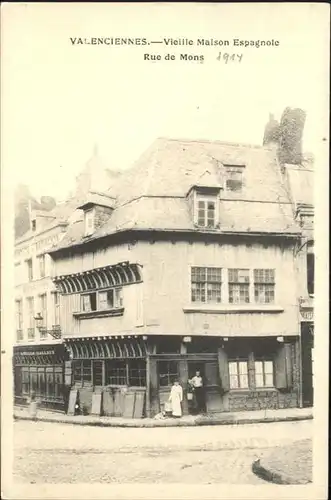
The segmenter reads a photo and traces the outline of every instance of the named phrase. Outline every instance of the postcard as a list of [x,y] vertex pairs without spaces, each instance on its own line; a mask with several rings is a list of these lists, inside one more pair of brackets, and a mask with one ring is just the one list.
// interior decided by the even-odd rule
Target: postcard
[[321,500],[327,497],[328,347],[328,274],[329,28],[329,5],[321,3],[143,3],[33,3],[2,3],[1,29],[2,35],[1,81],[2,255],[2,498],[7,499],[110,499],[209,499],[288,498]]

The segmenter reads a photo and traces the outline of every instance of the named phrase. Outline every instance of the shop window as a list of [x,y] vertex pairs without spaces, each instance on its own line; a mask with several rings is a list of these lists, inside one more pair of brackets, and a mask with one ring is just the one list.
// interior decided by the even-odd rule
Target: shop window
[[38,368],[38,379],[37,390],[36,395],[40,396],[44,396],[46,393],[46,389],[45,372],[45,368]]
[[86,360],[82,361],[82,379],[84,385],[84,382],[92,382],[92,378],[91,361],[89,360]]
[[72,368],[73,372],[73,380],[74,384],[77,383],[81,383],[82,381],[82,362],[80,361],[74,361],[73,364]]
[[53,368],[46,368],[46,396],[49,398],[53,398],[55,395],[55,389],[54,372]]
[[254,269],[254,290],[255,302],[260,303],[273,303],[275,299],[275,269]]
[[34,368],[30,368],[30,391],[35,393],[36,395],[38,392],[38,384],[37,369],[33,367]]
[[255,367],[255,384],[257,388],[266,387],[274,387],[274,377],[273,362],[269,360],[262,360],[260,361],[255,361],[254,365]]
[[129,363],[129,385],[132,386],[141,387],[145,387],[146,385],[146,362],[143,360],[130,360]]
[[93,385],[96,386],[102,386],[103,384],[103,361],[95,360],[93,360]]
[[29,372],[29,368],[22,368],[22,395],[26,396],[29,395],[30,391],[30,383]]
[[126,362],[121,360],[106,360],[106,385],[124,386],[127,385],[127,371]]
[[250,279],[249,276],[249,269],[228,269],[229,294],[229,302],[235,304],[250,303],[249,290]]
[[191,298],[192,302],[213,303],[221,303],[221,287],[222,269],[214,267],[191,267]]
[[176,361],[161,361],[158,363],[159,373],[159,383],[160,387],[171,386],[176,378],[178,378],[178,362]]
[[229,369],[230,389],[244,389],[248,388],[248,361],[237,360],[235,361],[229,361]]
[[62,369],[60,368],[55,368],[55,397],[57,398],[61,398],[63,395],[63,376]]
[[84,383],[88,385],[92,382],[92,373],[91,360],[83,360],[81,361],[74,361],[73,364],[73,382],[76,383],[84,385]]

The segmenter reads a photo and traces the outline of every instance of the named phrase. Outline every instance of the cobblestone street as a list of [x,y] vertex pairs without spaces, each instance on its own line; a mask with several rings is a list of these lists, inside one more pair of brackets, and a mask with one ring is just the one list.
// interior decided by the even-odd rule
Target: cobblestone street
[[251,466],[254,459],[260,458],[282,446],[292,444],[304,438],[312,438],[312,421],[288,422],[255,425],[136,429],[90,427],[26,421],[19,421],[14,423],[14,447],[15,451],[14,470],[15,482],[24,483],[141,483],[201,483],[261,484],[265,482],[252,473]]

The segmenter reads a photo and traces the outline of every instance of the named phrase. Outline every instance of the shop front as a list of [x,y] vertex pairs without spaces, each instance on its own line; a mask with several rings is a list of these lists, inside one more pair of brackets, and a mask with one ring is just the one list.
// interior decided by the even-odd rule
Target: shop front
[[22,405],[27,405],[32,394],[35,394],[37,400],[40,407],[64,411],[66,407],[66,394],[64,382],[64,367],[67,354],[62,344],[56,345],[52,344],[50,345],[42,345],[14,346],[13,364],[14,374],[14,386],[15,404]]
[[74,415],[78,413],[130,418],[152,417],[165,410],[173,382],[177,379],[183,388],[183,415],[196,413],[195,397],[189,382],[198,370],[203,380],[203,391],[206,413],[214,413],[295,407],[299,406],[300,371],[299,340],[298,336],[288,337],[248,337],[188,336],[162,335],[112,337],[66,338],[65,345],[69,353],[70,361],[65,363],[65,384],[70,388],[70,399],[67,412]]
[[183,414],[195,413],[194,392],[192,397],[189,382],[198,370],[203,380],[206,413],[212,413],[295,407],[299,405],[300,372],[299,363],[299,340],[297,336],[289,337],[214,337],[210,336],[172,337],[166,336],[162,339],[157,339],[149,357],[151,410],[152,414],[162,411],[169,396],[173,379],[179,379],[184,391]]
[[146,361],[147,346],[144,339],[132,336],[126,338],[116,337],[66,338],[65,343],[71,362],[66,364],[66,380],[71,380],[70,398],[68,412],[72,414],[78,413],[133,418],[141,418],[145,415],[146,395],[146,372],[147,368]]

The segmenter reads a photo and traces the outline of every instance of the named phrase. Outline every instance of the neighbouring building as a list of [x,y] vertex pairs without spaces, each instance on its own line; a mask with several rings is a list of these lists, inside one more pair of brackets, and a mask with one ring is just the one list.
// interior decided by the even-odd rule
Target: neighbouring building
[[314,289],[315,275],[314,230],[314,195],[313,191],[314,171],[312,162],[303,162],[299,165],[285,164],[285,176],[288,183],[293,204],[294,216],[302,230],[302,234],[296,254],[297,262],[298,295],[301,331],[302,387],[302,402],[303,406],[313,406],[313,382],[314,340]]
[[301,404],[306,407],[313,406],[313,376],[314,330],[314,269],[315,265],[314,242],[314,157],[310,154],[302,154],[302,139],[306,113],[300,109],[285,108],[279,124],[271,114],[265,129],[263,144],[273,148],[276,152],[283,178],[289,194],[293,209],[293,217],[301,230],[301,237],[295,250],[295,254],[297,269],[296,273],[298,290],[297,297],[299,308],[300,338],[301,344],[301,379],[302,385]]
[[54,262],[53,279],[60,296],[62,338],[69,356],[65,369],[65,382],[72,403],[78,401],[82,411],[86,413],[131,417],[152,416],[159,412],[168,396],[173,379],[178,377],[184,389],[184,414],[191,411],[191,401],[187,398],[188,380],[198,368],[204,377],[207,412],[295,407],[300,405],[300,333],[295,251],[299,248],[303,232],[293,216],[292,203],[274,148],[207,141],[158,139],[131,169],[125,172],[108,193],[91,193],[80,205],[75,219],[68,224],[64,237],[49,252]]
[[[52,260],[48,252],[55,245],[59,244],[66,232],[68,225],[74,225],[78,214],[76,208],[86,197],[88,191],[95,188],[95,178],[101,180],[100,169],[104,172],[103,166],[98,169],[98,157],[94,154],[77,180],[76,191],[72,198],[48,211],[34,210],[30,212],[30,228],[24,235],[16,239],[14,252],[15,266],[15,316],[16,328],[13,352],[14,390],[15,404],[26,404],[33,391],[43,406],[62,410],[66,408],[66,395],[64,382],[65,364],[69,356],[62,341],[60,295],[52,280]],[[106,172],[109,184],[116,173]],[[103,177],[103,186],[105,186],[105,178]]]

